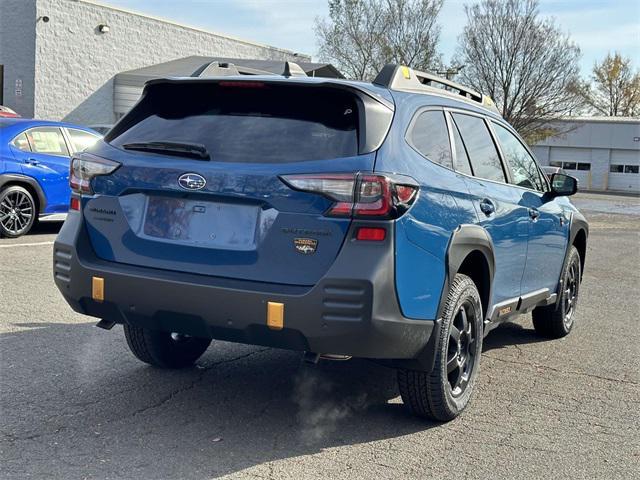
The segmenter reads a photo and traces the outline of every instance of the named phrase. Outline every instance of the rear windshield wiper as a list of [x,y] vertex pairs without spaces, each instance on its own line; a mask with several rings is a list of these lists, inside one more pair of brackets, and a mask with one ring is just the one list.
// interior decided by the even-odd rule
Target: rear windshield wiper
[[187,156],[202,160],[210,160],[210,156],[205,146],[201,144],[180,142],[156,141],[149,142],[139,142],[122,144],[122,147],[127,150],[132,150],[154,152],[170,155]]

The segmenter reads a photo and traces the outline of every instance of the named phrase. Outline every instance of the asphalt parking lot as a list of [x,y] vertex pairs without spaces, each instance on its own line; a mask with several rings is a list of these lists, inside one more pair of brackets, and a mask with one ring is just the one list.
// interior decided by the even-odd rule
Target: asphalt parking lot
[[640,462],[640,199],[631,197],[581,194],[576,198],[591,222],[591,235],[576,327],[568,338],[549,342],[535,336],[529,316],[491,332],[485,341],[479,384],[470,408],[456,421],[443,425],[421,421],[406,413],[397,394],[394,371],[365,361],[322,363],[312,368],[301,363],[299,353],[215,341],[194,369],[163,371],[143,365],[128,352],[120,326],[108,332],[94,327],[94,320],[71,312],[54,286],[51,271],[51,250],[58,224],[42,224],[34,234],[15,240],[0,240],[0,479],[81,479],[338,478],[359,479],[386,478],[637,478]]

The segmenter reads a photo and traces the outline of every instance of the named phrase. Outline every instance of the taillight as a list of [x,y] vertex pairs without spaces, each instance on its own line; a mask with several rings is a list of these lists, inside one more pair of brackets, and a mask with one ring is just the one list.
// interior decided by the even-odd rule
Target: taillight
[[386,219],[399,217],[407,210],[416,199],[418,191],[418,183],[410,177],[399,175],[365,174],[356,173],[354,174],[318,174],[286,175],[279,178],[289,186],[296,190],[320,194],[334,201],[333,205],[324,214],[328,216],[362,218],[379,218]]
[[120,165],[119,163],[90,154],[86,153],[82,153],[77,156],[72,157],[70,166],[69,184],[73,192],[80,193],[92,193],[90,182],[94,177],[102,175],[108,175],[114,172]]

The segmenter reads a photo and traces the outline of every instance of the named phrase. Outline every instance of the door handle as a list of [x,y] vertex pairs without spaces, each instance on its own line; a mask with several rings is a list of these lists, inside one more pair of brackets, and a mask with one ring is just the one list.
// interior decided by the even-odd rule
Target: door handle
[[493,202],[489,199],[486,198],[480,201],[480,209],[485,215],[489,216],[494,213],[495,213],[495,206]]
[[33,158],[26,158],[28,159],[24,162],[30,164],[30,165],[34,165],[34,166],[39,164],[39,161],[37,159]]
[[539,211],[538,210],[534,208],[530,208],[529,211],[529,215],[532,220],[537,220],[540,215]]

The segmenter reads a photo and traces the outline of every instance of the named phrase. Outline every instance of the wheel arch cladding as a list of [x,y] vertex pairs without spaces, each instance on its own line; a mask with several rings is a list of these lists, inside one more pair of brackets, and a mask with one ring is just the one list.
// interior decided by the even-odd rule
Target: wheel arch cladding
[[442,293],[437,317],[441,317],[450,287],[451,282],[457,273],[465,274],[473,280],[480,294],[484,316],[489,311],[492,291],[492,287],[495,268],[495,261],[493,243],[486,230],[477,225],[461,225],[452,234],[448,248],[446,265],[447,269],[446,281]]
[[20,186],[28,190],[35,202],[39,213],[44,211],[47,203],[45,194],[40,185],[35,179],[27,176],[16,174],[7,174],[5,175],[0,175],[0,190],[10,186]]
[[572,244],[577,249],[580,256],[581,270],[581,277],[584,271],[586,252],[587,236],[585,229],[579,228],[576,233],[573,239]]

